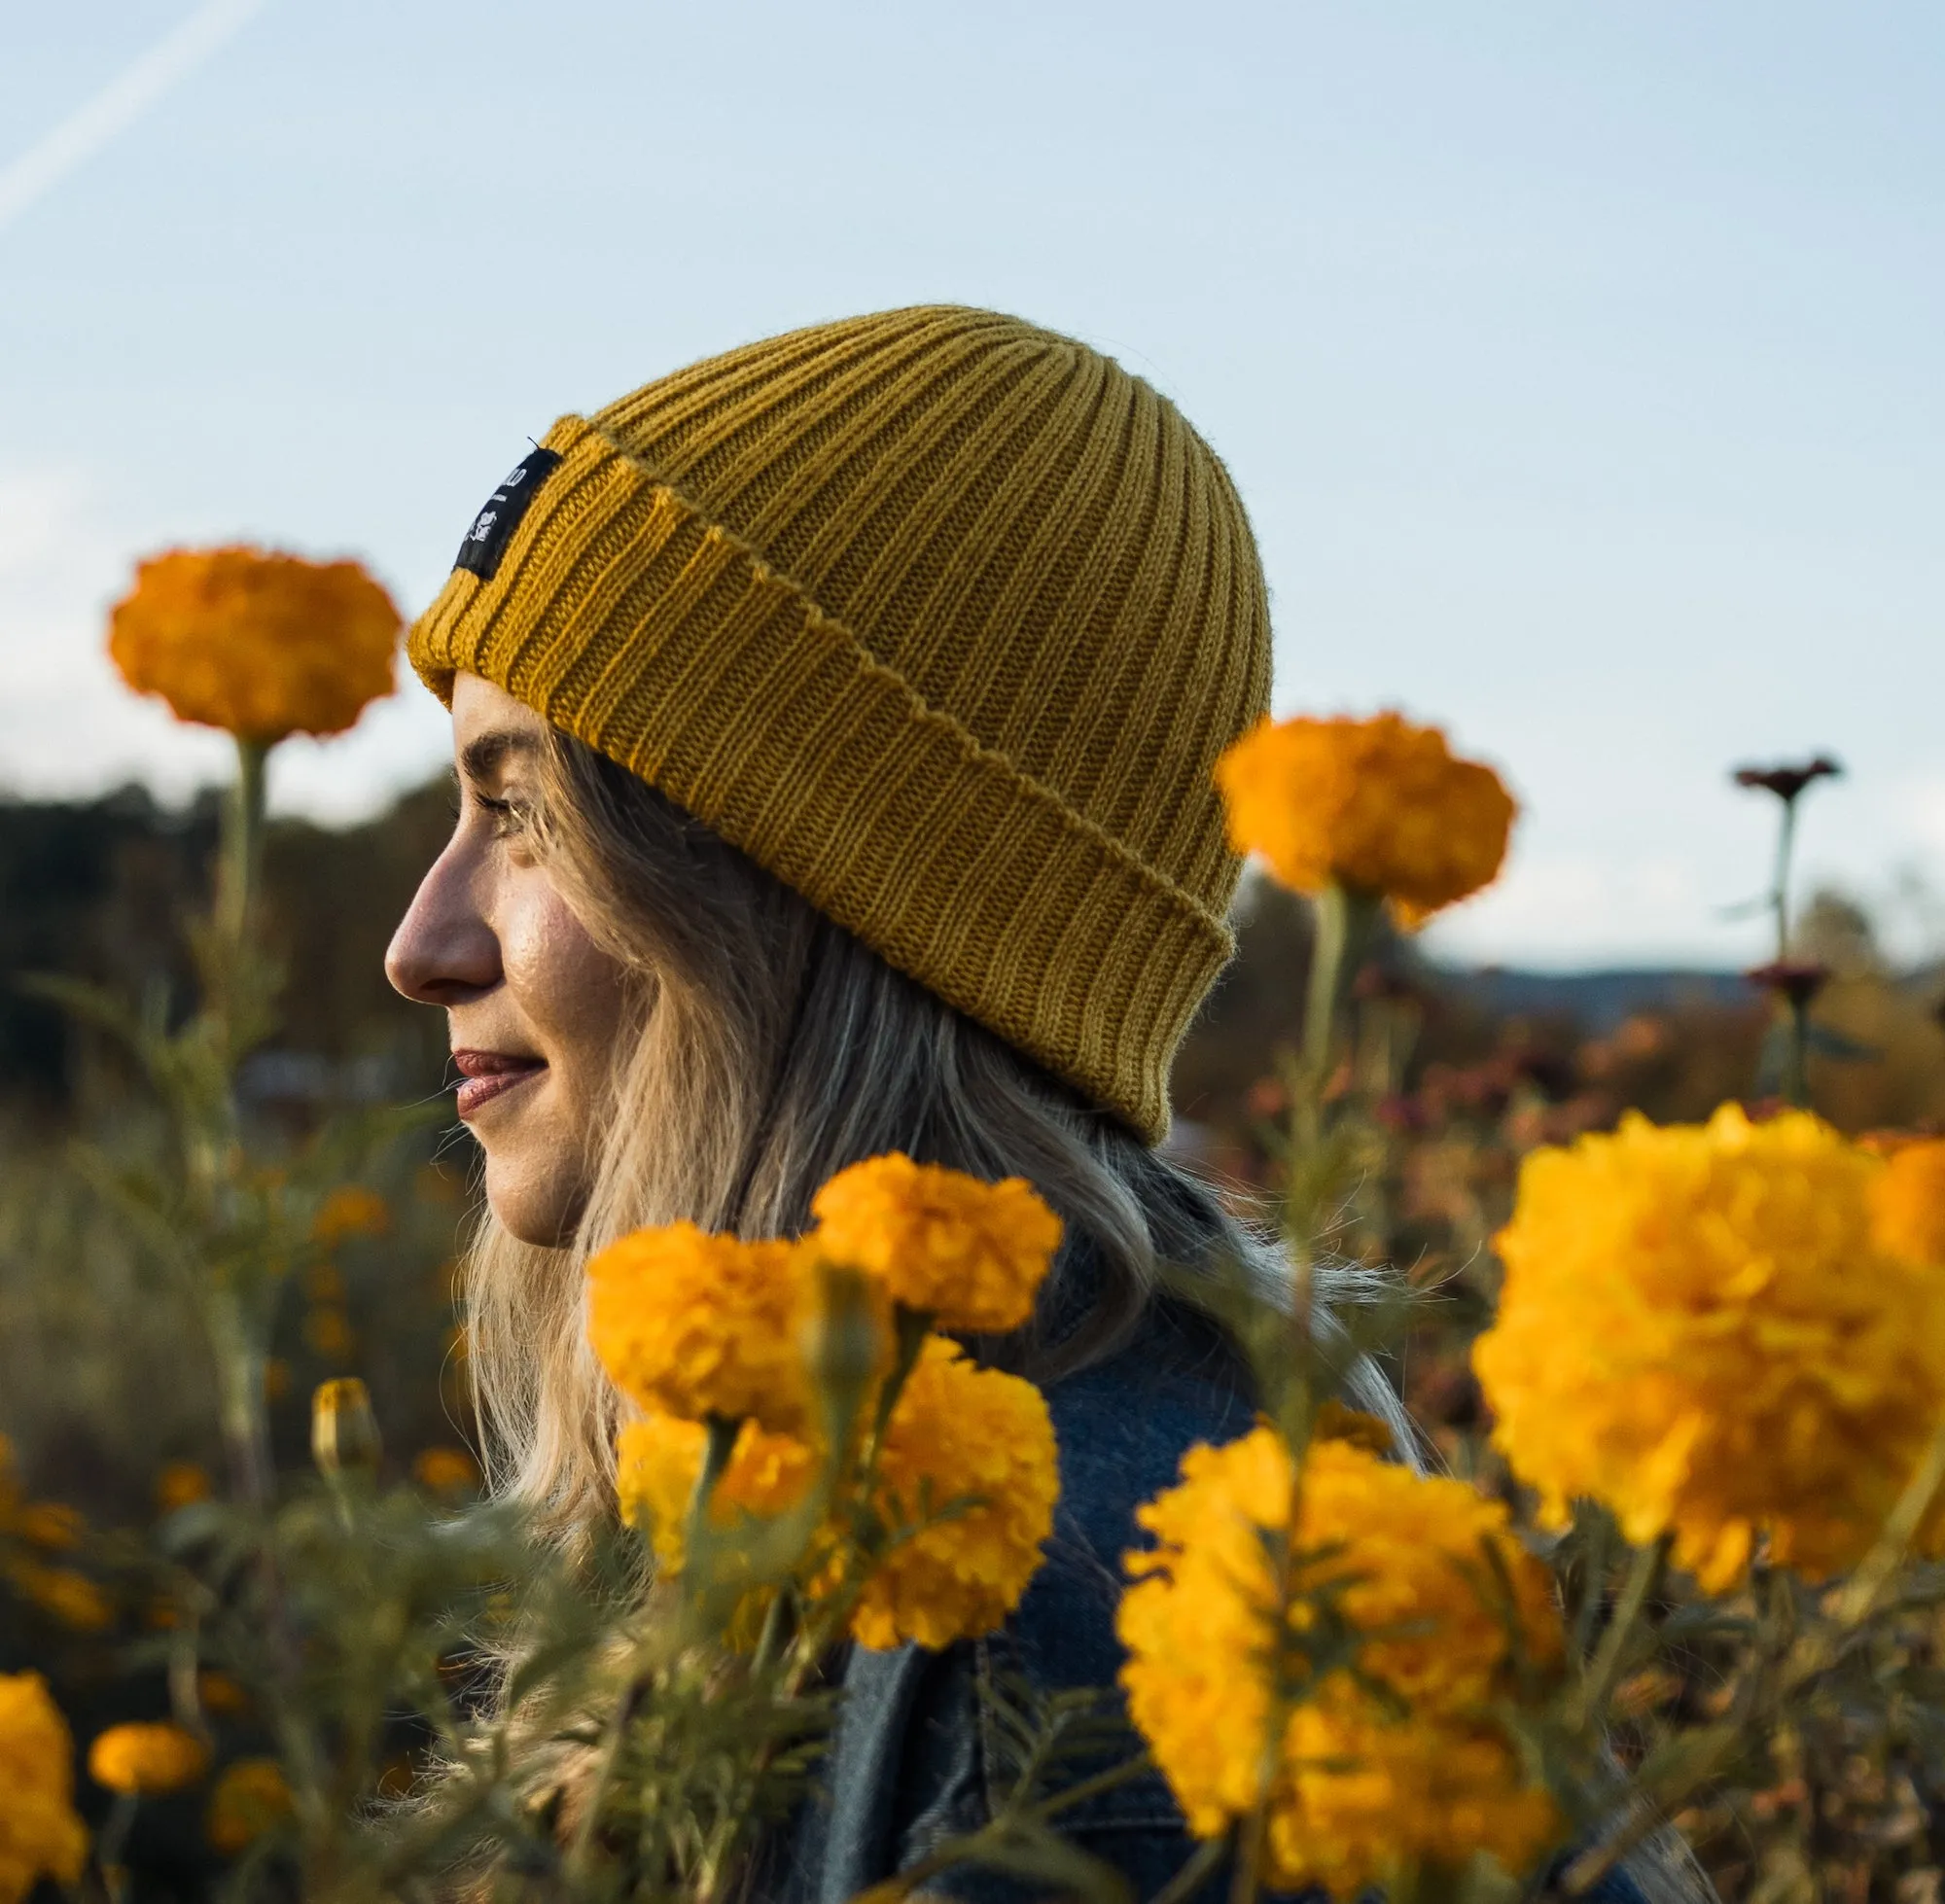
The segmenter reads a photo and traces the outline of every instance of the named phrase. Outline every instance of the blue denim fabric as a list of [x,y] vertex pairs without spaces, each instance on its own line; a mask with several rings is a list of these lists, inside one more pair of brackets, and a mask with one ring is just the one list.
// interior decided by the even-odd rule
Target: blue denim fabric
[[[853,1648],[837,1666],[845,1697],[824,1768],[822,1796],[802,1807],[774,1848],[764,1890],[783,1904],[839,1904],[921,1859],[944,1840],[978,1827],[1005,1789],[1005,1773],[982,1731],[978,1680],[994,1671],[1019,1673],[1043,1689],[1113,1685],[1123,1655],[1112,1629],[1124,1551],[1144,1541],[1132,1518],[1138,1504],[1177,1480],[1181,1455],[1196,1441],[1225,1442],[1248,1430],[1254,1416],[1234,1356],[1202,1319],[1164,1305],[1119,1356],[1053,1385],[1047,1394],[1060,1448],[1063,1492],[1044,1564],[1001,1637],[934,1653],[909,1645],[884,1653]],[[1149,1774],[1073,1808],[1061,1820],[1066,1836],[1123,1872],[1137,1900],[1159,1891],[1193,1850],[1181,1815],[1159,1775]],[[926,1883],[925,1893],[975,1904],[1021,1904],[1041,1893],[992,1872],[961,1866]],[[1618,1873],[1594,1893],[1596,1904],[1644,1904],[1632,1879]],[[1226,1893],[1226,1873],[1218,1873],[1200,1895],[1213,1901]]]

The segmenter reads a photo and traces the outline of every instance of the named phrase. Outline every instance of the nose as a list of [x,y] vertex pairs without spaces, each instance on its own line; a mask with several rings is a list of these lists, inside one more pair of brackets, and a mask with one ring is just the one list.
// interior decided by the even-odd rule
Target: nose
[[399,993],[419,1003],[448,1007],[475,1000],[502,981],[499,938],[477,901],[470,857],[456,836],[425,876],[390,942],[384,962],[387,978]]

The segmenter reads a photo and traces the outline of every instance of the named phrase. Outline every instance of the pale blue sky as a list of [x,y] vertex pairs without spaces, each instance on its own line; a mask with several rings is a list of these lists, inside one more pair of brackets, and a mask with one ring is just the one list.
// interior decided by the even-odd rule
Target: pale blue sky
[[[1945,14],[1934,5],[1559,0],[1319,5],[715,0],[715,4],[230,0],[228,39],[0,225],[0,786],[87,791],[135,772],[175,791],[221,756],[116,690],[99,657],[101,616],[138,552],[170,540],[249,538],[368,558],[411,611],[438,586],[468,515],[531,433],[704,352],[804,321],[935,298],[1008,307],[1099,343],[1173,395],[1230,463],[1256,522],[1274,589],[1283,708],[1408,708],[1505,768],[1529,808],[1506,881],[1434,931],[1453,954],[1552,963],[1751,956],[1762,932],[1716,913],[1762,883],[1770,814],[1724,782],[1734,760],[1830,748],[1854,769],[1808,811],[1807,860],[1879,898],[1911,866],[1945,889]],[[16,163],[209,6],[187,0],[0,0],[0,217]],[[332,814],[365,811],[440,756],[439,710],[414,688],[346,740],[279,760],[279,798]]]

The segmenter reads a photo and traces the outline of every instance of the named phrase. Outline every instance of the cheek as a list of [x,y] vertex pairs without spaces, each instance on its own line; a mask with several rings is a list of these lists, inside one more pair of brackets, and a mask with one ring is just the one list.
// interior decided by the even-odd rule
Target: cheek
[[625,997],[621,968],[598,947],[548,881],[537,873],[527,880],[502,926],[502,957],[506,982],[551,1066],[584,1072],[592,1061],[605,1065],[620,1030]]

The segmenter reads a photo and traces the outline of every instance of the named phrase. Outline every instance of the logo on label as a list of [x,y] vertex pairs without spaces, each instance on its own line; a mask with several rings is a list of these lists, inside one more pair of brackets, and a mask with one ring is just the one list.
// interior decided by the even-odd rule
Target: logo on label
[[536,447],[514,467],[477,514],[463,542],[454,566],[488,580],[495,574],[507,547],[542,483],[563,459],[558,452]]

